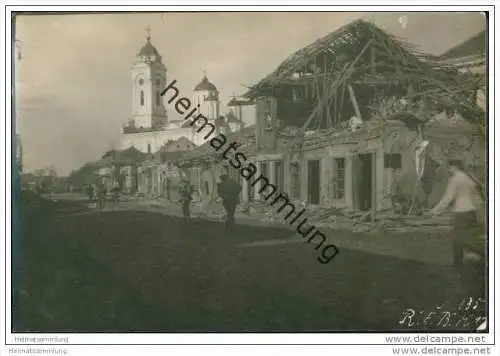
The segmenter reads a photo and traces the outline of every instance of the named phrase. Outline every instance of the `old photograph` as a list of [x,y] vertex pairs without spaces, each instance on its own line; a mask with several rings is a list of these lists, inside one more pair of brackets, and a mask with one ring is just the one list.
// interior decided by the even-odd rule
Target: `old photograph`
[[488,333],[488,169],[488,12],[220,12],[15,13],[12,24],[13,69],[13,114],[11,331],[20,341],[25,333],[394,333],[386,342],[407,343],[397,333],[462,332],[466,344],[481,342],[481,333]]

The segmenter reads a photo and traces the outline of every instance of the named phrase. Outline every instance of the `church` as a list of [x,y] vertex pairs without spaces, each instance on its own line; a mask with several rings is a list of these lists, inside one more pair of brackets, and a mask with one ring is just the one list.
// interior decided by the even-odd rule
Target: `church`
[[[196,128],[181,120],[169,120],[164,98],[161,94],[167,83],[167,69],[160,54],[151,41],[149,30],[146,41],[138,53],[131,70],[132,82],[132,114],[127,123],[123,128],[120,140],[120,149],[124,150],[133,147],[144,153],[155,153],[169,141],[175,141],[183,137],[188,139],[198,146],[204,143],[203,136],[196,132]],[[219,93],[215,85],[209,81],[206,74],[194,89],[192,102],[200,105],[197,113],[205,116],[213,124],[220,115],[220,108]]]

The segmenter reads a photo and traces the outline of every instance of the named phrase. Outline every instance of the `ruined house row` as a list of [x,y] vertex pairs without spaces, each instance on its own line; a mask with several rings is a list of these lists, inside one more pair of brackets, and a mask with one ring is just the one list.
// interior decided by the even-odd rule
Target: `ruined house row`
[[[258,173],[292,199],[310,204],[365,210],[382,210],[390,208],[400,199],[416,198],[424,205],[432,205],[443,192],[446,176],[446,159],[459,159],[470,172],[484,180],[485,152],[484,140],[477,123],[484,119],[484,95],[486,91],[485,81],[474,84],[475,102],[470,98],[468,89],[455,96],[446,94],[459,86],[455,72],[485,74],[484,48],[463,44],[470,53],[461,53],[459,46],[453,50],[454,58],[421,59],[371,24],[358,20],[298,51],[283,62],[274,73],[262,80],[243,96],[256,107],[256,124],[241,131],[227,135],[228,142],[238,142],[240,151],[257,167]],[[178,158],[177,164],[188,176],[199,191],[204,205],[215,200],[215,183],[223,171],[242,183],[241,200],[246,203],[261,200],[267,189],[262,181],[255,184],[243,178],[240,171],[227,164],[208,142]],[[425,150],[424,175],[418,178],[416,151],[424,141],[430,142]],[[478,105],[481,96],[483,105]]]

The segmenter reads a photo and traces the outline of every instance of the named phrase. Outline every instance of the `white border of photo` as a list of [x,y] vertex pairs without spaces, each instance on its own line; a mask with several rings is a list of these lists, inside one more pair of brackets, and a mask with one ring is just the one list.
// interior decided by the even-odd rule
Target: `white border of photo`
[[[295,346],[219,346],[217,352],[224,351],[253,356],[257,352],[264,352],[268,353],[285,352],[289,355],[302,355],[307,352],[323,352],[334,351],[338,355],[389,355],[404,354],[404,351],[394,351],[393,346],[387,342],[387,337],[409,337],[414,338],[435,335],[441,337],[448,336],[452,337],[467,336],[471,334],[445,334],[349,333],[230,334],[203,333],[197,334],[160,334],[117,334],[22,334],[23,337],[38,336],[68,338],[68,344],[54,345],[32,345],[25,348],[49,349],[54,348],[66,349],[70,355],[154,355],[204,353],[216,352],[213,347],[201,346],[171,346],[181,344],[289,344]],[[144,1],[140,7],[128,1],[120,1],[118,6],[100,6],[102,1],[83,1],[73,2],[84,6],[10,6],[4,8],[6,21],[4,36],[6,43],[6,52],[4,57],[8,68],[12,67],[11,44],[11,27],[12,11],[208,11],[377,11],[398,12],[421,11],[490,11],[489,32],[490,49],[489,58],[489,137],[493,138],[495,133],[494,116],[495,99],[494,94],[494,69],[493,42],[495,38],[494,27],[494,6],[461,6],[466,2],[458,1],[446,1],[446,5],[435,6],[432,1],[426,1],[427,6],[401,6],[401,1],[385,1],[385,6],[371,0],[372,6],[355,5],[370,2],[350,0],[348,6],[291,6],[296,1],[280,1],[284,5],[266,6],[268,1],[252,1],[261,4],[242,7],[234,5],[236,1],[219,1],[219,5],[229,5],[223,7],[210,5],[208,1],[183,1],[183,5],[171,6],[160,5],[161,1]],[[13,346],[15,334],[10,333],[11,318],[10,309],[10,279],[6,279],[6,291],[2,282],[0,315],[5,315],[0,331],[1,335],[4,355],[15,354],[30,354],[11,351],[20,348],[21,344]],[[11,199],[10,184],[11,180],[10,169],[2,177],[2,186],[6,187],[5,194],[6,232],[6,246],[1,243],[2,255],[7,255],[7,263],[0,266],[2,277],[11,273],[10,263]],[[494,340],[496,315],[492,311],[498,300],[491,282],[495,279],[497,265],[491,257],[489,269],[490,288],[489,305],[489,334],[472,334],[485,337],[481,344],[493,344]],[[1,125],[3,136],[7,137],[1,167],[10,167],[11,147],[10,143],[11,121],[11,101],[6,100],[6,126]],[[494,229],[494,197],[490,202],[489,220],[490,256],[495,248]],[[491,164],[489,175],[489,191],[496,193],[494,186],[500,186],[500,181],[494,182],[494,164]],[[11,72],[7,69],[5,79],[5,99],[11,91]],[[489,161],[494,162],[496,147],[494,140],[489,144]],[[420,346],[410,344],[406,346],[420,349],[418,354],[425,354],[422,347],[436,347],[440,345]],[[474,347],[474,345],[456,344],[445,347]],[[322,346],[301,346],[297,344],[326,344]],[[498,354],[494,351],[477,354]],[[53,355],[65,353],[53,351]],[[469,354],[464,352],[455,353],[448,354]],[[57,1],[62,4],[68,2]],[[410,350],[406,354],[413,354]]]

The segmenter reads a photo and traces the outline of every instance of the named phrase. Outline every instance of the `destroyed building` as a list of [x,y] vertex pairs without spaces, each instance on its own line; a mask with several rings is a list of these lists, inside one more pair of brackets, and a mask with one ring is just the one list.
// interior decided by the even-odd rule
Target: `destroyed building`
[[[291,199],[312,207],[317,206],[376,212],[389,209],[399,209],[406,204],[406,212],[410,213],[419,206],[430,206],[443,194],[445,180],[445,163],[447,159],[460,159],[471,173],[484,172],[485,152],[485,112],[477,103],[477,91],[486,85],[484,76],[473,73],[463,73],[448,65],[443,65],[437,58],[420,52],[412,45],[385,32],[370,22],[356,20],[290,55],[274,71],[248,90],[241,105],[252,103],[256,108],[256,125],[228,135],[228,142],[240,142],[240,149],[268,180]],[[178,162],[202,193],[204,205],[214,201],[216,178],[224,169],[242,184],[242,202],[258,201],[265,188],[244,179],[207,143],[184,155]]]

